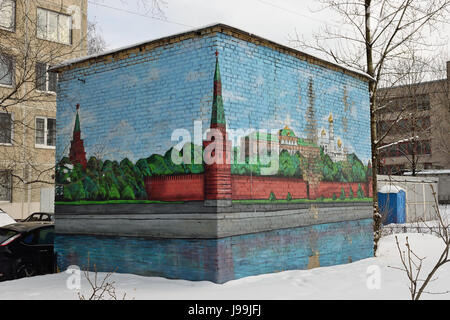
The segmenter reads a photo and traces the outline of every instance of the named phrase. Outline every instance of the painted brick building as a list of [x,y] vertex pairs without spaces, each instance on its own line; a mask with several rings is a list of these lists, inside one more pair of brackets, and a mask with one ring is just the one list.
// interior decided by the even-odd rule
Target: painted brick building
[[[56,249],[61,269],[71,264],[86,265],[88,256],[100,271],[115,268],[121,272],[224,283],[229,280],[256,274],[345,263],[372,256],[372,213],[370,187],[370,157],[369,102],[367,77],[229,26],[218,24],[83,59],[72,60],[53,69],[59,73],[57,140]],[[249,127],[270,132],[276,152],[276,170],[267,171],[275,162],[263,163],[262,157],[251,158],[245,143]],[[347,147],[348,153],[343,160],[335,159],[321,144],[320,133],[329,128],[333,117],[333,140]],[[291,150],[291,142],[301,146]],[[173,159],[182,157],[181,163]]]

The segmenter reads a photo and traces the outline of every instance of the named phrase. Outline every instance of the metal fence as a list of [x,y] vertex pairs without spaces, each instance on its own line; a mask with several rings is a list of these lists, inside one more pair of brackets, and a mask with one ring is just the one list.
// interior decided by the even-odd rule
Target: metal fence
[[426,221],[435,220],[436,216],[436,211],[434,207],[436,203],[432,192],[433,188],[437,195],[439,194],[438,189],[438,179],[431,177],[392,176],[378,175],[378,188],[380,189],[384,186],[397,186],[403,189],[406,194],[406,222],[409,223],[416,222],[422,220]]

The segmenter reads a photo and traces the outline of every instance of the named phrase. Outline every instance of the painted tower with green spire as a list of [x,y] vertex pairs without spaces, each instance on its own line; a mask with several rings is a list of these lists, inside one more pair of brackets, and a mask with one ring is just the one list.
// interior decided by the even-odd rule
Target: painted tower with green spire
[[218,53],[216,50],[216,62],[214,78],[213,100],[211,116],[210,129],[207,134],[207,138],[203,142],[205,153],[205,173],[204,177],[205,187],[205,205],[222,206],[227,206],[231,205],[232,196],[231,175],[231,156],[232,144],[227,135],[226,128],[226,122],[222,96],[222,85],[219,66]]
[[84,169],[87,165],[86,154],[83,141],[81,138],[81,130],[79,116],[79,104],[77,104],[76,107],[77,112],[74,127],[73,134],[73,138],[71,142],[69,157],[70,160],[73,165],[80,163]]

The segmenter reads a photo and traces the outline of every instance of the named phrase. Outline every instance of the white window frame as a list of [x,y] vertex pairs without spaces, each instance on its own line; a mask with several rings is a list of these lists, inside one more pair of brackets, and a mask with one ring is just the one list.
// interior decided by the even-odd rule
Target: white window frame
[[8,114],[10,115],[11,127],[11,142],[9,143],[1,143],[0,141],[0,146],[13,146],[14,136],[14,117],[13,113],[1,112],[0,113],[3,114]]
[[[54,149],[57,147],[55,146],[47,145],[48,129],[48,119],[57,120],[54,118],[41,116],[37,116],[36,118],[35,116],[35,148],[46,149]],[[37,120],[39,119],[43,119],[44,121],[44,143],[46,144],[37,144],[36,142],[37,124]],[[56,126],[55,129],[56,131]],[[56,140],[55,143],[56,145]]]
[[[45,86],[45,90],[38,90],[36,85],[36,91],[38,92],[45,93],[49,94],[56,95],[56,91],[53,91],[49,90],[49,82],[50,84],[49,78],[50,76],[48,70],[51,67],[46,63],[42,63],[40,64],[45,64],[46,68]],[[59,79],[59,75],[57,73],[56,75],[56,86],[57,84]],[[36,72],[36,71],[35,71],[36,77],[38,76]],[[37,66],[35,66],[35,69],[36,70]],[[37,82],[37,78],[36,81],[35,86]]]
[[[37,7],[36,16],[36,17],[38,17],[39,10],[45,11],[46,19],[46,27],[45,34],[47,34],[43,37],[39,36],[38,27],[38,18],[37,18],[36,23],[37,26],[36,31],[36,37],[39,39],[47,41],[54,42],[62,44],[71,46],[72,44],[72,36],[73,24],[72,17],[71,15],[39,7]],[[60,25],[60,21],[59,17],[61,16],[65,16],[69,18],[69,28],[68,32],[69,36],[69,42],[67,43],[60,40],[60,31],[59,27]],[[48,34],[49,18],[49,13],[51,13],[56,14],[58,18],[57,21],[57,26],[58,26],[56,31],[58,40],[54,40],[49,38]]]
[[[8,31],[13,32],[15,31],[16,23],[16,0],[7,0],[5,1],[10,1],[13,5],[11,19],[11,25],[9,28],[4,26],[1,26],[0,24],[0,29]],[[0,4],[2,1],[2,0],[0,0]],[[4,1],[6,0],[3,0]],[[0,5],[1,6],[1,3]],[[1,7],[0,8],[1,10]]]
[[9,173],[9,200],[4,200],[0,199],[0,203],[11,203],[12,201],[12,190],[13,192],[12,183],[12,174],[11,170],[4,169],[0,169],[0,173],[6,172]]

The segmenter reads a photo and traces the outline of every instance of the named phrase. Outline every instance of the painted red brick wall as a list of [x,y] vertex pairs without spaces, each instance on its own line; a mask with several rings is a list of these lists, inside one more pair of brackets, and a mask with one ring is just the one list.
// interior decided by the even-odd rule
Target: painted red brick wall
[[170,201],[189,201],[204,200],[204,174],[185,174],[187,175],[157,176],[149,177],[145,178],[145,185],[148,197],[149,200]]
[[232,175],[232,194],[234,200],[251,199],[269,199],[270,193],[274,192],[276,199],[286,199],[288,192],[290,192],[293,199],[298,199],[307,198],[307,191],[306,182],[302,180],[291,178],[286,178],[269,176],[263,177],[259,176],[255,177],[235,175]]
[[364,192],[365,197],[367,197],[367,191],[369,188],[369,197],[373,196],[372,195],[372,191],[369,183],[353,183],[331,182],[326,182],[322,181],[317,188],[310,188],[310,199],[316,199],[322,196],[325,198],[332,198],[334,192],[339,199],[341,191],[341,187],[345,189],[346,196],[348,199],[350,188],[351,186],[355,199],[357,196],[358,185],[360,184]]
[[[289,191],[293,199],[308,199],[307,182],[294,178],[288,178],[268,176],[263,177],[257,176],[231,175],[232,199],[236,200],[255,199],[269,199],[270,193],[274,192],[276,199],[286,199]],[[144,179],[149,200],[172,201],[200,201],[205,199],[204,178],[204,174],[195,174],[191,175],[157,176]],[[316,199],[322,196],[325,198],[332,198],[334,193],[339,198],[343,186],[348,199],[350,187],[351,187],[355,198],[357,197],[358,183],[325,182],[321,181],[318,187],[314,188],[310,187],[309,194],[309,199]],[[360,183],[366,197],[372,197],[372,192],[370,184],[366,183]]]

